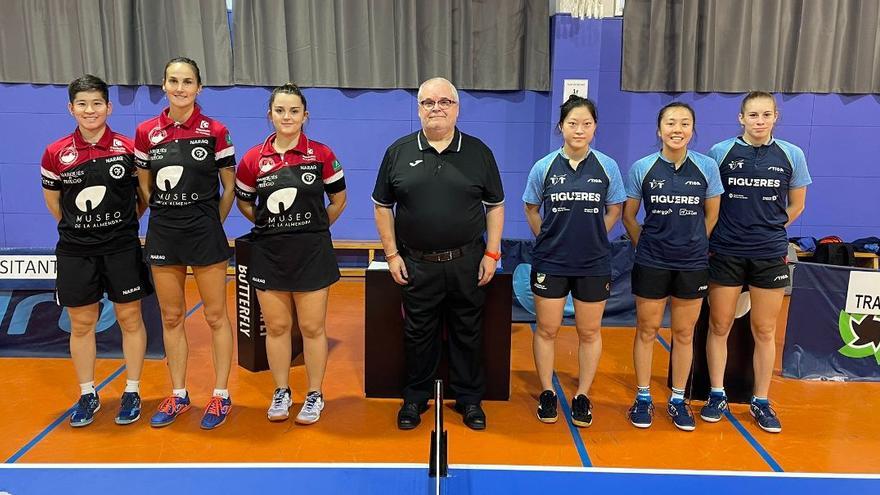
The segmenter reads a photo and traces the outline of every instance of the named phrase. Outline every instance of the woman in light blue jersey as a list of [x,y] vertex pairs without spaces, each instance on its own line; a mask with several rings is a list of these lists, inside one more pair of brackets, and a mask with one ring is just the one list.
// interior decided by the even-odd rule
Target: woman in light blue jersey
[[536,237],[531,278],[537,316],[537,327],[533,339],[533,349],[537,372],[543,391],[540,395],[537,416],[540,421],[551,424],[557,421],[557,400],[552,381],[555,353],[555,340],[562,321],[566,296],[571,292],[574,302],[576,326],[579,338],[578,353],[579,368],[578,387],[572,399],[571,416],[574,425],[587,428],[592,422],[592,409],[588,394],[597,369],[602,346],[600,329],[603,310],[610,293],[611,271],[611,252],[607,234],[620,217],[625,194],[618,166],[614,160],[590,147],[598,121],[596,107],[589,99],[573,96],[561,106],[558,126],[565,144],[537,162],[532,168],[523,197],[527,221]]
[[709,422],[718,422],[728,406],[723,382],[727,356],[727,339],[734,320],[735,308],[743,286],[748,284],[751,301],[751,327],[755,342],[754,363],[755,384],[750,410],[758,425],[767,432],[781,432],[781,423],[769,403],[768,394],[775,357],[775,334],[777,317],[782,305],[785,287],[791,283],[786,255],[788,246],[786,227],[796,220],[804,209],[807,184],[811,183],[803,151],[793,144],[774,138],[772,132],[779,115],[773,94],[763,92],[751,92],[743,100],[738,120],[743,127],[743,135],[715,144],[709,153],[718,163],[724,188],[718,224],[710,239],[710,330],[707,342],[707,351],[711,388],[709,400],[701,411],[701,418]]
[[[674,102],[662,108],[658,115],[658,135],[662,142],[661,150],[635,162],[631,168],[626,183],[627,200],[624,207],[623,222],[636,249],[635,262],[632,273],[632,289],[637,304],[637,331],[634,341],[633,354],[638,390],[636,399],[629,412],[629,419],[634,426],[644,429],[652,425],[654,408],[650,392],[650,384],[653,347],[668,299],[671,299],[672,361],[672,395],[667,405],[667,412],[676,427],[685,431],[693,431],[696,423],[683,394],[692,363],[692,338],[702,302],[708,290],[708,236],[716,222],[720,195],[722,191],[717,165],[710,157],[688,150],[695,123],[693,108],[684,103]],[[645,211],[644,222],[640,225],[636,217],[642,203]]]

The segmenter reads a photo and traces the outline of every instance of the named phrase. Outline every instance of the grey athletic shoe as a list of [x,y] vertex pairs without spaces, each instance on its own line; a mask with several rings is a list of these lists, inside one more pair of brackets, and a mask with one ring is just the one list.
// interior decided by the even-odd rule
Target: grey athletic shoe
[[322,394],[316,391],[313,391],[308,393],[301,410],[296,418],[296,422],[300,424],[312,424],[316,422],[320,419],[320,414],[324,407],[324,403]]
[[286,388],[277,388],[274,393],[272,402],[267,413],[269,421],[283,421],[288,419],[289,415],[289,410],[293,403],[290,389]]

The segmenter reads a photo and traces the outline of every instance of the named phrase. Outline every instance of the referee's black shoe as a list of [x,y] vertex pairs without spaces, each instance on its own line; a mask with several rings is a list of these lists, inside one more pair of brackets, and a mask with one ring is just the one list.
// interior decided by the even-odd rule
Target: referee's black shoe
[[398,428],[402,430],[410,430],[415,428],[420,424],[421,420],[420,415],[425,412],[428,408],[427,402],[414,402],[404,401],[404,402],[398,413],[397,420]]
[[475,404],[464,404],[456,402],[455,407],[456,411],[462,414],[464,424],[471,429],[476,430],[482,430],[486,429],[486,416],[479,403]]

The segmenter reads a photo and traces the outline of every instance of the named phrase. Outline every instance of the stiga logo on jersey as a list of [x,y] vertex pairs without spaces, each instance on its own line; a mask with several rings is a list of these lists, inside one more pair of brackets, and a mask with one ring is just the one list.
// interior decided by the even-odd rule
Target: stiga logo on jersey
[[600,179],[596,178],[590,178],[586,181],[589,183],[602,183],[604,182]]
[[851,314],[841,310],[839,315],[838,326],[841,339],[845,345],[837,350],[840,354],[852,358],[865,358],[873,355],[880,366],[880,316]]
[[731,171],[739,169],[742,169],[744,164],[744,160],[742,159],[737,159],[739,160],[734,160],[728,163],[728,166]]
[[64,165],[69,165],[75,162],[78,157],[78,152],[74,146],[70,146],[63,149],[59,153],[59,159]]
[[153,144],[157,144],[163,140],[167,137],[167,132],[163,129],[156,127],[151,130],[148,134],[149,141]]
[[770,166],[766,169],[768,169],[768,171],[772,171],[780,173],[785,173],[785,171],[783,168],[776,166]]
[[685,185],[692,186],[701,186],[702,184],[701,182],[692,180],[689,180],[685,182]]
[[662,189],[664,185],[665,181],[666,180],[662,180],[652,179],[649,183],[650,189]]

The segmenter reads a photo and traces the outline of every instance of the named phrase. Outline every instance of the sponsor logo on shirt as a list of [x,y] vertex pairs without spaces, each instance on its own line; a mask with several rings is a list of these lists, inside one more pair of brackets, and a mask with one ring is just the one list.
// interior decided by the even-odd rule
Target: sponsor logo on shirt
[[590,178],[586,181],[589,183],[602,183],[604,182],[600,179],[596,178]]
[[74,201],[77,208],[81,211],[85,213],[91,212],[100,205],[105,196],[106,190],[106,186],[98,185],[85,188],[78,193]]
[[179,182],[184,172],[184,167],[177,165],[163,167],[156,173],[156,187],[162,191],[169,191],[175,188]]
[[766,169],[768,169],[768,171],[772,171],[780,173],[785,173],[785,171],[782,167],[774,166],[770,166]]
[[[423,160],[419,159],[412,162],[409,162],[409,166],[412,167],[414,167],[423,162]],[[335,165],[338,162],[334,162],[334,167]]]
[[301,178],[304,183],[308,185],[312,185],[317,177],[314,173],[308,172],[303,174],[302,174]]
[[291,208],[297,195],[297,189],[293,187],[288,187],[277,190],[270,194],[266,201],[266,205],[270,212],[277,215]]
[[110,176],[115,179],[121,179],[125,174],[125,167],[120,164],[115,164],[110,167],[109,172]]
[[199,125],[195,130],[196,133],[204,135],[210,135],[210,123],[206,120],[202,120]]
[[590,201],[594,202],[601,201],[602,197],[601,193],[591,192],[574,191],[572,192],[566,192],[550,193],[550,201],[556,202],[563,201]]
[[665,210],[657,209],[653,209],[651,210],[651,214],[660,215],[670,215],[673,211],[672,207],[668,209],[663,209]]
[[698,215],[698,212],[694,210],[684,208],[680,208],[682,209],[679,209],[679,215],[682,216],[694,216]]
[[589,213],[598,214],[600,210],[598,209],[600,208],[585,208],[584,211],[585,213]]
[[738,199],[745,200],[749,197],[742,194],[734,193],[729,193],[729,198],[732,199]]
[[685,182],[685,185],[694,186],[702,186],[702,184],[701,182],[692,180],[689,180]]
[[338,160],[334,160],[332,167],[334,171],[338,171],[341,169],[341,165],[339,161]]
[[778,195],[773,195],[771,196],[762,196],[762,200],[767,201],[777,201],[778,199]]
[[126,151],[124,145],[121,140],[114,138],[111,145],[110,150],[114,152],[124,152]]
[[194,148],[191,152],[191,156],[198,161],[202,161],[209,155],[206,149],[200,146]]
[[564,184],[567,175],[561,174],[558,175],[554,175],[550,177],[550,179],[551,185]]
[[566,207],[560,206],[558,207],[554,207],[550,210],[554,213],[565,212],[570,211],[570,209]]
[[736,160],[732,160],[732,161],[728,163],[728,166],[731,171],[744,168],[743,167],[744,161],[743,159],[740,159]]
[[649,183],[650,189],[662,189],[665,183],[665,180],[652,179]]
[[670,204],[683,204],[696,205],[700,204],[700,197],[696,196],[674,195],[660,194],[662,195],[651,195],[649,198],[651,203]]
[[747,187],[780,187],[781,183],[780,179],[766,179],[760,178],[738,177],[728,177],[727,180],[728,185]]

